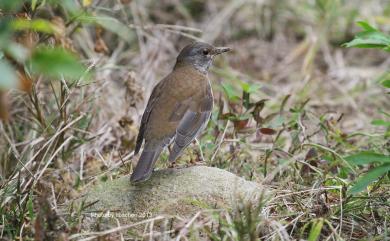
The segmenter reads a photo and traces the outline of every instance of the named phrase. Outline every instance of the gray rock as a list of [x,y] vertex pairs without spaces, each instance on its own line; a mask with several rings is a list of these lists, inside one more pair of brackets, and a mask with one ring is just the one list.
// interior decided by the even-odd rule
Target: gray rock
[[225,208],[231,208],[238,197],[242,199],[253,198],[261,194],[262,188],[256,183],[245,180],[231,173],[221,169],[203,166],[193,166],[193,167],[178,169],[167,169],[155,171],[148,181],[137,184],[131,184],[129,176],[99,184],[87,193],[84,197],[87,203],[91,203],[96,202],[86,210],[90,217],[100,217],[103,213],[103,217],[116,217],[123,223],[129,223],[134,221],[156,216],[160,214],[176,215],[184,217],[190,217],[200,210],[204,209]]

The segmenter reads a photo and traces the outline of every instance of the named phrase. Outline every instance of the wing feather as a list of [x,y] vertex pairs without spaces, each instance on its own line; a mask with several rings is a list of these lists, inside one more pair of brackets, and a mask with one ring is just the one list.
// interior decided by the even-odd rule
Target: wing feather
[[161,95],[161,91],[166,82],[165,79],[161,81],[154,87],[154,88],[149,98],[147,106],[143,114],[139,131],[136,142],[136,145],[134,153],[137,155],[143,143],[145,131],[147,128],[148,123],[151,112],[153,108],[153,107],[158,100]]
[[189,108],[185,113],[178,126],[175,137],[173,147],[170,154],[169,159],[171,161],[175,161],[182,152],[199,134],[206,126],[210,118],[213,104],[213,99],[211,91],[200,101],[198,111],[194,111]]

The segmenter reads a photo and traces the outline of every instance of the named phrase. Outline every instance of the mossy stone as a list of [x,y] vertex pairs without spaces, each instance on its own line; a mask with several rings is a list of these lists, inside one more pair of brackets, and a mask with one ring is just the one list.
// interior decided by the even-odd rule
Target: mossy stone
[[202,166],[193,166],[193,167],[177,169],[167,169],[155,171],[152,176],[148,181],[137,184],[131,184],[129,176],[125,176],[116,180],[100,183],[85,194],[84,199],[87,203],[94,203],[85,210],[92,217],[99,217],[104,213],[108,216],[117,218],[122,224],[129,223],[162,214],[167,215],[176,215],[184,217],[190,217],[202,209],[221,208],[231,208],[238,197],[245,199],[260,195],[263,190],[260,185],[254,182],[247,181],[227,171],[217,168]]

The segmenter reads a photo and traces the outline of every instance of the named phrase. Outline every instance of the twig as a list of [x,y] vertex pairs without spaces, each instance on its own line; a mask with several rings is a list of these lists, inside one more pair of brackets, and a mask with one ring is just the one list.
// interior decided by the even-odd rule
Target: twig
[[202,149],[199,141],[198,138],[195,138],[195,140],[199,148],[200,153],[202,161],[202,162],[206,162],[205,161]]
[[227,131],[227,128],[230,122],[228,119],[224,129],[223,133],[218,144],[218,145],[211,158],[210,161],[212,163],[215,157],[218,152],[223,141]]
[[176,239],[176,241],[180,241],[180,238],[183,237],[184,233],[185,235],[185,229],[186,231],[199,216],[202,212],[200,211],[198,212],[197,212],[194,216],[181,230],[179,234]]
[[85,236],[92,236],[83,239],[79,239],[79,241],[86,241],[95,239],[99,237],[104,236],[108,234],[115,233],[124,230],[140,225],[148,223],[153,221],[160,220],[166,218],[163,216],[157,216],[157,217],[150,219],[145,220],[132,224],[121,226],[107,230],[98,232],[81,233],[72,235],[68,238],[71,239],[76,239]]

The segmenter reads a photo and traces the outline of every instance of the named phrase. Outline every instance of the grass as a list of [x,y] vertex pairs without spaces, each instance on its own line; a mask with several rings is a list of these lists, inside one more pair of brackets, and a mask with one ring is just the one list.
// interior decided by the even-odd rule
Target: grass
[[[31,91],[11,90],[0,94],[7,97],[9,121],[0,121],[0,239],[46,240],[60,237],[72,240],[114,240],[135,235],[133,231],[140,227],[146,232],[138,239],[177,240],[385,240],[389,235],[389,174],[385,174],[358,193],[349,192],[359,178],[379,164],[352,165],[345,157],[366,150],[389,156],[388,126],[371,124],[375,120],[388,118],[389,99],[388,90],[380,86],[381,78],[390,68],[387,53],[376,50],[345,49],[339,45],[351,40],[358,30],[354,23],[360,19],[376,23],[388,32],[389,4],[381,0],[359,2],[333,1],[200,1],[126,1],[84,1],[84,7],[76,3],[77,11],[37,0],[39,8],[18,10],[36,18],[52,19],[54,13],[62,20],[50,21],[67,30],[61,35],[52,35],[49,28],[43,33],[36,29],[29,30],[27,37],[17,40],[26,45],[29,36],[40,44],[62,46],[77,55],[72,57],[61,55],[65,66],[76,58],[83,61],[82,78],[51,76],[50,61],[42,63],[43,73],[37,74],[26,65],[22,73],[33,80]],[[129,174],[132,169],[132,154],[141,114],[154,84],[170,71],[178,50],[191,40],[198,38],[233,47],[232,53],[216,61],[211,73],[215,100],[213,117],[199,143],[190,147],[179,161],[178,165],[191,165],[201,162],[224,169],[268,187],[273,192],[270,199],[261,198],[255,202],[239,202],[229,210],[203,210],[188,220],[178,216],[158,216],[137,223],[110,228],[102,226],[84,227],[81,213],[87,203],[80,206],[70,204],[78,195],[98,182],[110,180]],[[161,169],[167,167],[164,156],[158,164]],[[1,100],[0,117],[6,112]],[[7,15],[0,10],[0,19]],[[33,51],[38,44],[31,43]]]

